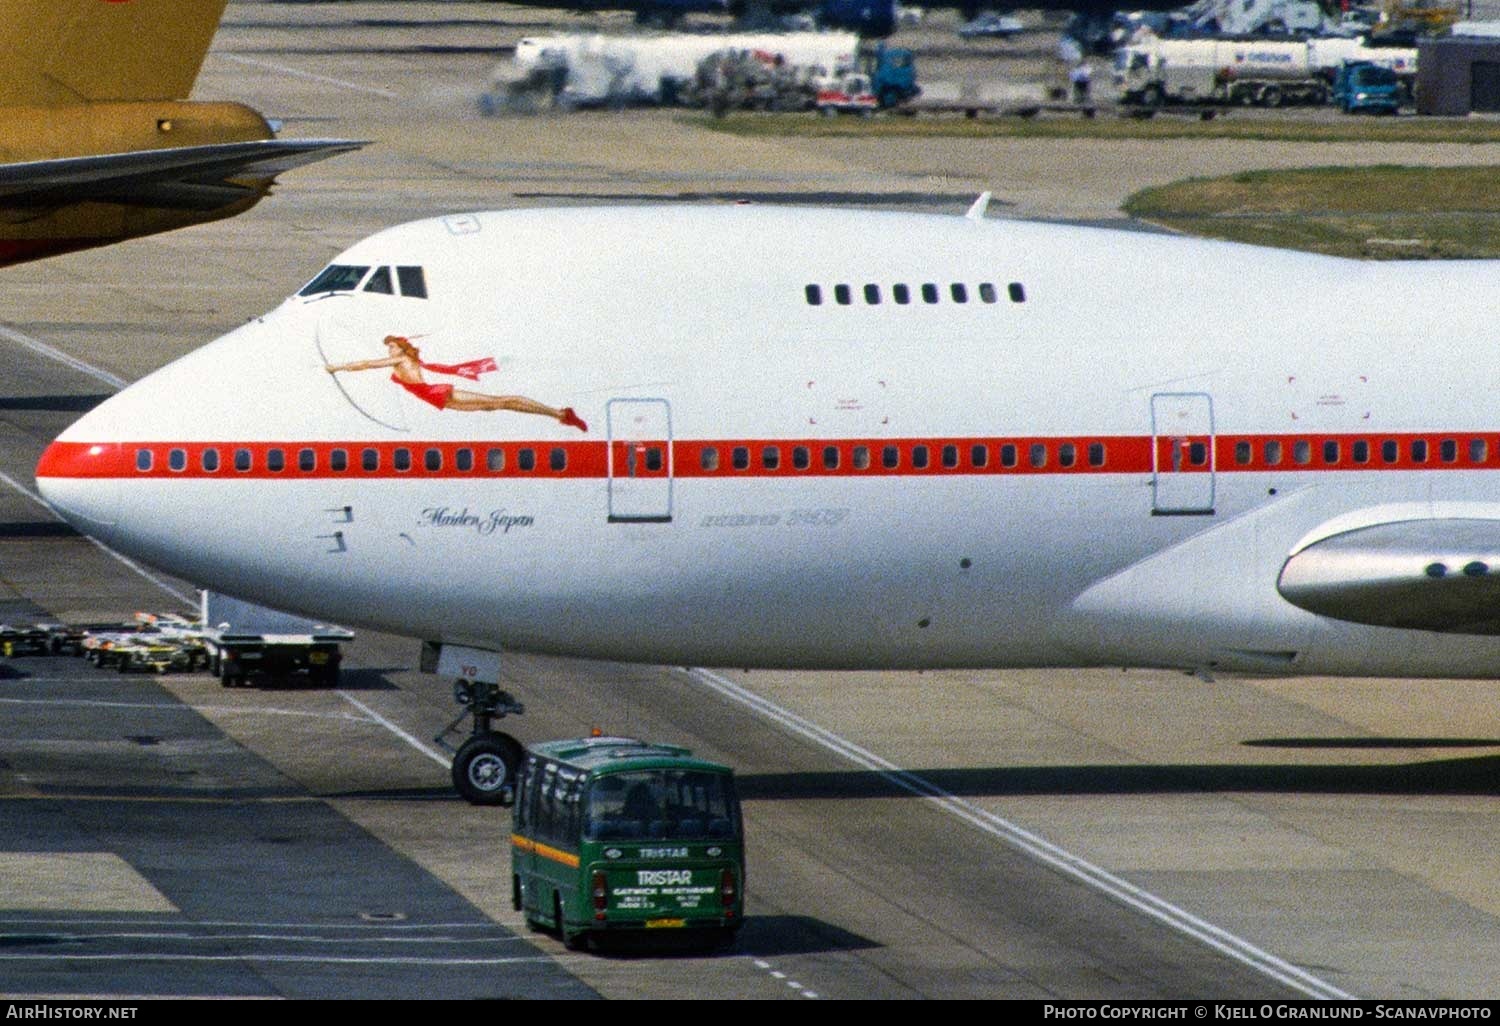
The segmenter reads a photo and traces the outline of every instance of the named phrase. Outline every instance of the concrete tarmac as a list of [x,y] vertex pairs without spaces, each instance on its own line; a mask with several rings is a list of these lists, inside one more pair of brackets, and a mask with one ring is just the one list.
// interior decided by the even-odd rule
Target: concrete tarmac
[[[529,711],[508,724],[523,741],[575,735],[594,727],[686,744],[741,769],[750,849],[749,924],[727,955],[578,955],[525,928],[509,906],[508,815],[459,803],[432,738],[455,713],[447,683],[415,673],[416,642],[366,633],[355,643],[339,690],[222,689],[207,676],[117,677],[64,658],[0,662],[0,991],[9,994],[223,994],[248,996],[963,997],[1493,997],[1500,954],[1499,685],[1489,682],[1203,680],[1164,672],[1075,671],[888,674],[713,673],[511,656],[504,674]],[[232,4],[199,83],[201,99],[240,99],[285,122],[287,135],[370,138],[368,150],[290,173],[275,196],[236,220],[6,270],[7,302],[0,323],[0,620],[95,618],[174,606],[192,585],[141,573],[60,527],[29,495],[33,463],[49,439],[100,397],[275,305],[348,243],[401,220],[464,209],[676,197],[864,203],[960,213],[981,189],[994,189],[1001,215],[1109,220],[1134,189],[1187,175],[1296,164],[1495,161],[1494,147],[1008,140],[953,141],[748,139],[717,134],[668,112],[483,119],[473,101],[504,46],[552,24],[549,12],[478,3]]]

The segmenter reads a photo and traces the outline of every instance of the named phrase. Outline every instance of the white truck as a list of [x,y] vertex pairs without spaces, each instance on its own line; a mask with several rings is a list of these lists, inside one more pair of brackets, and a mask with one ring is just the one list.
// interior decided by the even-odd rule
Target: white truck
[[854,33],[822,32],[794,32],[790,33],[679,33],[627,35],[571,34],[520,39],[512,60],[497,68],[479,102],[481,111],[488,114],[540,107],[533,96],[517,102],[540,83],[551,87],[556,93],[547,102],[558,107],[673,103],[680,89],[693,82],[703,61],[716,54],[749,52],[778,67],[820,69],[824,75],[840,74],[856,66],[858,38]]
[[1417,52],[1413,49],[1369,46],[1363,38],[1328,37],[1299,40],[1197,38],[1187,39],[1146,37],[1115,51],[1115,82],[1121,103],[1152,109],[1171,103],[1217,103],[1276,107],[1291,104],[1327,104],[1332,76],[1345,61],[1367,60],[1392,68],[1401,76],[1415,76]]
[[278,680],[297,679],[332,687],[339,682],[342,653],[341,645],[353,640],[351,631],[211,592],[200,592],[201,612],[200,635],[210,672],[219,677],[224,688],[245,685],[254,676]]

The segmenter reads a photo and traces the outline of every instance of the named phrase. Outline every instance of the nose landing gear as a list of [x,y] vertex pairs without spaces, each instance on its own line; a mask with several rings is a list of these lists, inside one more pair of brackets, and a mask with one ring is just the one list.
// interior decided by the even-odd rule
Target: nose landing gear
[[435,739],[443,747],[453,750],[446,738],[467,717],[474,719],[470,735],[456,750],[452,767],[452,779],[457,792],[471,804],[510,806],[515,796],[514,784],[524,753],[524,747],[512,736],[492,729],[493,720],[524,712],[524,706],[509,693],[493,683],[461,679],[454,683],[454,697],[463,710]]

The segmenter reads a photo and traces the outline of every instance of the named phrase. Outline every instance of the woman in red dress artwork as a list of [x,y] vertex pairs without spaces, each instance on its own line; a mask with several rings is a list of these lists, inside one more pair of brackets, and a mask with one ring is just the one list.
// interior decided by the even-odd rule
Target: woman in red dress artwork
[[522,396],[497,396],[460,389],[450,384],[426,382],[421,373],[425,369],[438,373],[455,375],[477,381],[480,375],[497,370],[494,359],[487,358],[454,365],[433,364],[421,361],[418,348],[406,337],[389,335],[383,340],[389,354],[387,358],[324,366],[328,373],[391,368],[391,380],[418,398],[437,408],[465,411],[494,411],[503,410],[546,416],[586,432],[587,426],[571,407],[553,408]]

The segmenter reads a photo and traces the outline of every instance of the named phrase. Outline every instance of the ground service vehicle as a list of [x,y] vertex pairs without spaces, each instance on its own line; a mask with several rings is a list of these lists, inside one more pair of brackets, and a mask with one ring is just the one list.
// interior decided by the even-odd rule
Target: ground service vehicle
[[1336,73],[1333,84],[1333,102],[1345,113],[1397,114],[1401,100],[1401,87],[1396,71],[1370,62],[1345,62]]
[[304,679],[311,684],[334,686],[340,681],[341,645],[353,639],[353,634],[347,630],[204,590],[201,594],[201,642],[207,667],[226,688],[246,684],[252,676],[274,679]]
[[693,757],[687,749],[614,736],[535,744],[526,755],[519,776],[512,837],[513,903],[533,925],[555,928],[570,949],[606,934],[662,930],[691,931],[693,936],[727,943],[743,923],[744,863],[741,816],[731,769]]

